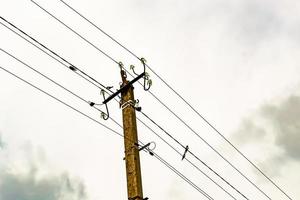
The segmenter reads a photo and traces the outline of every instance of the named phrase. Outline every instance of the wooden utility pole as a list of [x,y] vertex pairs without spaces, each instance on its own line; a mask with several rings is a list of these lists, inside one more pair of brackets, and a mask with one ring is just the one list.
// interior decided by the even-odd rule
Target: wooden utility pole
[[122,90],[121,95],[121,99],[123,119],[124,138],[125,150],[126,173],[127,177],[127,184],[128,200],[143,200],[142,183],[140,162],[138,142],[137,129],[136,120],[134,92],[134,87],[130,84],[126,78],[126,72],[123,70],[121,70],[122,83],[121,88],[123,88],[127,85],[130,85],[126,89]]

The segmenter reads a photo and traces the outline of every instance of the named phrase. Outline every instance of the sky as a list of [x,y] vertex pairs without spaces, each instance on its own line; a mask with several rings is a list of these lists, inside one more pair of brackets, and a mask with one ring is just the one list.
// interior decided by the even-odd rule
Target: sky
[[[291,0],[195,0],[183,1],[177,0],[153,1],[139,0],[118,1],[89,0],[85,1],[65,0],[72,6],[139,56],[145,58],[150,66],[224,135],[294,200],[300,198],[300,120],[300,28],[300,2]],[[0,97],[0,200],[82,200],[127,199],[123,138],[75,112],[0,69]],[[0,15],[20,28],[105,85],[118,89],[121,80],[119,66],[53,19],[29,0],[1,0]],[[100,113],[23,65],[4,52],[8,52],[56,81],[88,101],[99,102],[103,100],[98,89],[4,27],[0,24],[0,66],[14,73],[121,133],[122,129],[110,120],[100,119]],[[250,199],[263,200],[267,198],[242,177],[216,154],[190,130],[140,86],[135,84],[135,95],[143,111],[185,145],[200,158]],[[273,200],[283,200],[288,199],[245,160],[151,72],[147,69],[154,84],[150,90],[227,159],[246,175]],[[144,197],[162,200],[207,199],[148,153],[141,151],[141,161]],[[132,64],[139,73],[144,69],[140,62],[57,0],[35,0],[41,5],[116,60],[121,61],[127,70]],[[154,151],[175,167],[215,199],[232,199],[171,149],[142,124],[138,123],[139,139],[145,143],[153,142],[157,145]],[[244,199],[200,163],[188,154],[189,159],[238,199]],[[137,116],[180,151],[184,151],[158,128],[138,112]],[[115,101],[108,104],[111,117],[122,123],[121,109]]]

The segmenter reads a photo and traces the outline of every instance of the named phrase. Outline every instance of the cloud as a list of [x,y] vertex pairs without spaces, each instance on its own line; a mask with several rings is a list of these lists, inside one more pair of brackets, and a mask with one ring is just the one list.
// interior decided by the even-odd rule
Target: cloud
[[86,199],[85,189],[83,184],[79,180],[71,179],[68,174],[64,174],[56,176],[49,175],[43,178],[38,179],[35,172],[30,172],[26,174],[12,173],[1,173],[0,178],[1,178],[0,187],[0,200],[17,200],[15,199],[24,200],[70,200],[82,200]]
[[4,143],[2,138],[2,134],[0,132],[0,149],[3,149],[4,147]]
[[[27,143],[21,147],[21,156],[15,156],[10,152],[9,147],[4,149],[8,155],[5,159],[5,161],[0,162],[1,171],[0,172],[0,200],[72,200],[86,200],[87,196],[85,187],[83,183],[80,179],[72,177],[66,172],[61,172],[52,169],[48,170],[49,166],[47,166],[46,159],[43,151],[39,148],[37,153],[30,143]],[[14,151],[18,151],[15,148]]]
[[255,123],[253,120],[249,119],[244,119],[239,129],[235,134],[235,139],[239,144],[243,144],[256,141],[259,138],[266,136],[266,130]]
[[[266,104],[260,107],[258,111],[254,115],[243,120],[238,130],[233,134],[233,138],[238,145],[242,148],[246,148],[246,146],[251,146],[251,151],[254,151],[253,147],[260,149],[259,152],[265,152],[253,157],[260,157],[257,159],[260,167],[264,171],[268,171],[268,174],[274,176],[280,174],[280,169],[290,163],[299,163],[300,161],[300,96],[294,95],[290,95],[278,104]],[[272,167],[276,165],[276,168]]]
[[300,117],[300,96],[293,95],[288,98],[281,104],[277,106],[273,105],[267,105],[263,106],[262,111],[263,116],[265,116],[273,126],[275,134],[275,143],[284,150],[285,154],[292,159],[300,161]]

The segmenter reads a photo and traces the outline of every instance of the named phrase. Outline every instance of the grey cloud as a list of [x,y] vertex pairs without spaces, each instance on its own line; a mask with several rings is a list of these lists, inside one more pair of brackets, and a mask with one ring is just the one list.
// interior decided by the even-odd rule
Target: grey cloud
[[274,131],[276,135],[275,139],[275,143],[284,150],[286,155],[293,159],[300,161],[300,96],[291,96],[285,101],[281,104],[277,106],[271,105],[267,105],[262,108],[263,117],[264,115],[274,127]]
[[266,130],[255,123],[253,120],[249,119],[244,119],[238,131],[236,131],[234,135],[235,139],[239,144],[243,144],[251,142],[256,141],[262,138],[266,135]]
[[[21,147],[21,152],[25,155],[23,155],[25,162],[21,160],[14,160],[22,163],[22,170],[18,170],[18,168],[11,167],[10,161],[11,162],[15,161],[10,159],[4,160],[1,165],[0,178],[0,200],[87,200],[87,195],[85,186],[80,179],[71,177],[68,173],[53,171],[45,173],[44,167],[47,165],[44,151],[40,148],[36,149],[28,142]],[[4,151],[10,156],[9,148],[5,148]],[[14,152],[19,150],[14,148]]]
[[4,147],[4,143],[2,138],[2,134],[0,132],[0,149],[3,149]]
[[[233,139],[241,148],[247,145],[251,145],[260,149],[259,145],[268,146],[269,151],[265,156],[264,160],[260,160],[258,164],[263,171],[268,172],[268,176],[276,176],[280,175],[280,169],[289,163],[295,162],[300,162],[300,96],[295,95],[291,95],[279,104],[266,104],[259,108],[259,110],[251,117],[249,117],[242,122],[239,129],[233,134]],[[276,165],[276,168],[272,167]]]
[[69,199],[76,200],[82,200],[86,199],[85,189],[82,183],[74,179],[70,179],[69,175],[64,174],[57,176],[50,176],[43,178],[40,181],[35,175],[35,173],[29,173],[25,175],[6,173],[2,173],[0,177],[1,178],[0,189],[0,200],[17,200],[15,199],[24,200],[65,200]]

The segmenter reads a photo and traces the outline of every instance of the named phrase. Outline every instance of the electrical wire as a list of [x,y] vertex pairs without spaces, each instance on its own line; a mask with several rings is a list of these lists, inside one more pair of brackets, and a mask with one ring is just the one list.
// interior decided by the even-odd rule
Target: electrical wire
[[[193,106],[169,84],[155,71],[150,66],[146,64],[147,68],[149,68],[151,72],[157,76],[170,90],[174,92],[177,96],[205,122],[221,137],[233,148],[238,152],[238,154],[248,161],[255,169],[269,181],[280,191],[288,198],[291,200],[293,199],[279,186],[272,179],[267,176],[265,172],[264,172],[253,162],[242,152],[240,151],[236,145],[235,145],[227,138],[213,125],[208,121],[206,117],[203,116],[200,112],[196,110],[194,106]],[[61,2],[66,6],[77,14],[98,30],[108,37],[133,56],[139,60],[141,60],[141,58],[139,57],[132,51],[122,44],[117,40],[98,26],[75,9],[63,0],[58,0]]]
[[[27,81],[19,76],[0,66],[0,69],[9,74],[20,80],[34,88],[50,97],[55,100],[71,109],[76,112],[93,121],[105,128],[118,135],[125,139],[129,139],[125,137],[123,137],[125,136],[105,125],[93,118],[89,116],[81,111],[70,105],[61,100],[42,89]],[[213,198],[211,197],[205,192],[201,189],[189,179],[181,173],[178,170],[163,159],[157,154],[152,151],[151,151],[155,157],[157,159],[166,166],[179,176],[181,178],[203,195],[208,199],[213,200]]]
[[34,88],[50,97],[55,100],[71,109],[76,112],[93,121],[105,128],[109,130],[115,134],[119,135],[119,136],[123,137],[123,135],[111,128],[103,124],[95,119],[91,117],[74,107],[68,104],[54,96],[47,92],[41,89],[28,81],[27,81],[19,76],[0,66],[0,70],[1,69],[11,75],[27,84]]
[[[45,75],[28,64],[16,57],[10,53],[0,48],[0,51],[4,52],[6,54],[14,59],[28,68],[37,73],[40,75],[53,83],[66,91],[79,99],[84,102],[88,104],[90,104],[89,101],[86,100],[80,96],[63,86],[59,83],[55,81],[46,75]],[[98,108],[94,106],[91,107],[93,108],[101,113],[105,113],[102,111]]]
[[[228,191],[215,181],[209,176],[204,172],[196,165],[191,161],[187,158],[185,158],[189,164],[191,164],[194,168],[205,176],[216,185],[222,190],[230,196],[231,198],[236,200],[236,198],[231,194]],[[163,138],[150,127],[147,124],[137,117],[138,121],[141,123],[148,129],[153,133],[166,144],[171,148],[178,154],[182,157],[182,155],[179,151]],[[218,174],[217,174],[223,181],[225,180]],[[242,195],[245,199],[249,199],[243,195]],[[226,180],[225,182],[230,185]],[[212,170],[211,167],[210,169]]]
[[49,15],[60,23],[62,24],[72,32],[78,36],[80,38],[95,48],[99,51],[109,59],[115,63],[118,64],[120,63],[117,61],[105,52],[92,43],[77,32],[69,26],[67,25],[63,22],[48,11],[36,2],[32,0],[29,0],[33,3]]
[[[21,38],[41,51],[67,68],[70,69],[70,67],[73,67],[77,70],[71,70],[75,73],[98,88],[100,89],[104,89],[108,94],[112,94],[113,92],[101,83],[76,66],[71,63],[61,56],[52,50],[24,31],[18,27],[1,16],[0,17],[1,21],[2,20],[11,26],[30,39],[30,40],[29,40],[5,24],[0,21],[0,24]],[[33,41],[39,45],[37,45],[30,41],[31,40]],[[37,46],[40,45],[41,47]]]
[[[217,176],[224,182],[233,189],[244,198],[248,200],[250,199],[247,197],[240,191],[230,183],[218,173],[213,169],[206,163],[197,156],[192,152],[189,150],[187,151],[195,158],[199,161],[207,168]],[[151,118],[148,115],[141,111],[139,111],[139,112],[154,124],[161,130],[184,149],[186,149],[186,147],[174,137],[164,129]],[[178,154],[182,157],[184,155],[181,153],[156,132],[145,123],[138,118],[139,121],[145,126],[160,139],[171,148]],[[206,174],[198,167],[192,162],[187,158],[184,159],[189,163],[205,176],[209,179],[221,189],[234,199],[237,199],[234,197],[227,191]]]
[[[69,90],[63,86],[47,76],[43,74],[29,65],[19,59],[6,51],[0,48],[0,50],[16,60],[25,66],[34,71],[42,76],[60,87],[86,103],[90,104],[88,103],[90,102],[86,100],[81,97],[73,92]],[[113,119],[110,119],[120,127],[122,128],[122,126]],[[50,52],[61,58],[59,55],[50,50]],[[95,109],[103,113],[104,112],[95,107],[92,107]],[[18,28],[19,31],[22,31],[22,33],[27,35],[28,37],[28,34],[27,34]],[[29,37],[35,41],[40,44],[37,40],[33,39],[30,35]],[[40,45],[47,49],[49,50],[46,46],[42,45]],[[0,22],[3,26],[8,27]],[[55,59],[57,58],[53,57],[50,54],[50,56]],[[224,190],[226,192],[230,195],[231,194]],[[9,28],[12,32],[13,30],[10,29],[11,28]],[[16,26],[13,27],[17,28]],[[24,39],[26,38],[21,37]],[[64,63],[59,62],[62,64]],[[67,61],[66,61],[66,62],[70,63]],[[215,184],[217,184],[216,181]],[[15,33],[17,34],[16,31]],[[65,61],[64,58],[63,60]],[[213,181],[212,178],[211,180]],[[235,199],[233,196],[232,197]],[[202,173],[204,173],[203,171]]]
[[252,181],[243,173],[226,158],[216,149],[210,144],[202,137],[201,137],[199,133],[198,133],[181,118],[156,96],[150,91],[147,91],[158,101],[170,112],[180,121],[193,133],[204,143],[220,157],[228,164],[237,172],[243,177],[253,186],[258,190],[267,198],[270,200],[272,200],[269,196]]
[[[180,117],[175,113],[164,103],[153,93],[151,91],[147,91],[159,102],[169,111],[179,120],[190,130],[200,139],[207,145],[217,154],[243,177],[258,190],[267,198],[270,200],[272,200],[267,194],[254,183],[244,174],[227,159],[220,153],[193,129]],[[36,2],[32,0],[29,0],[32,2],[41,9],[57,21],[63,25],[74,33],[79,37],[89,44],[101,53],[112,60],[114,62],[119,64],[118,62],[104,52],[98,47],[92,43],[73,29],[60,20]],[[129,71],[125,69],[127,73],[133,77],[134,77]],[[142,85],[140,82],[139,83]]]
[[180,177],[190,185],[193,187],[199,192],[207,198],[207,199],[214,200],[213,198],[201,189],[189,179],[180,172],[175,168],[171,165],[165,160],[158,155],[156,153],[152,152],[157,159],[167,167]]

